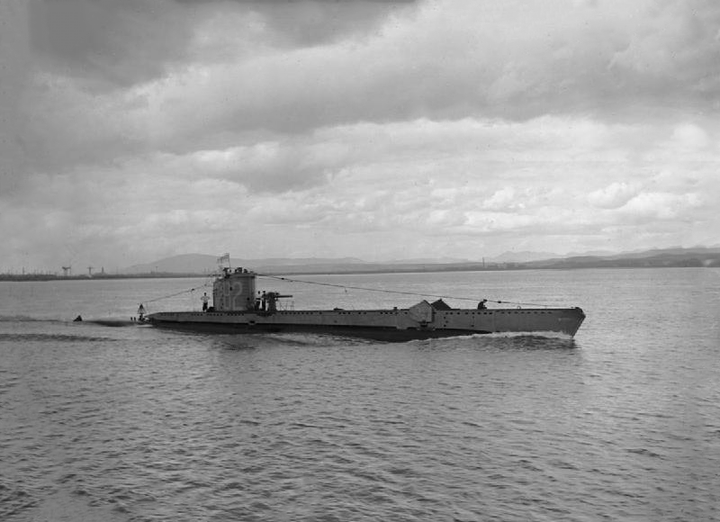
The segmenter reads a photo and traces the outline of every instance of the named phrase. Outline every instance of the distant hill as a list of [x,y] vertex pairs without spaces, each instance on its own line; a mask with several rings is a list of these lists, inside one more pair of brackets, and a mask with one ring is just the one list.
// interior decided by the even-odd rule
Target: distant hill
[[476,261],[462,258],[440,257],[442,258],[421,258],[401,259],[389,261],[381,264],[392,265],[417,264],[442,264],[465,263],[472,263]]
[[623,253],[601,256],[586,255],[537,261],[526,264],[527,268],[641,268],[664,267],[720,267],[720,247],[697,247],[693,248],[679,248],[657,249],[628,253]]
[[547,252],[517,251],[508,251],[497,256],[486,259],[486,262],[505,263],[523,263],[560,257],[556,254]]
[[[307,269],[312,267],[321,271],[326,270],[336,271],[342,268],[365,266],[367,263],[359,259],[351,258],[328,259],[324,258],[299,258],[295,259],[279,258],[251,259],[239,259],[231,258],[230,263],[232,267],[246,267],[259,272],[264,271],[276,273],[282,271],[286,272],[293,269]],[[162,259],[151,263],[134,265],[123,270],[124,273],[135,274],[168,273],[179,274],[211,274],[218,270],[217,256],[204,254],[185,254]]]
[[[598,255],[585,254],[566,256],[528,252],[509,252],[483,262],[452,258],[395,260],[381,263],[364,261],[356,258],[295,258],[231,259],[231,267],[245,267],[260,273],[278,274],[321,273],[359,273],[382,272],[491,270],[514,269],[564,269],[620,267],[630,268],[655,267],[720,267],[720,246],[710,247],[657,249],[644,251]],[[155,262],[131,266],[123,270],[123,274],[174,274],[180,275],[216,273],[218,256],[202,254],[185,254],[162,259]]]
[[217,256],[206,255],[202,254],[185,254],[162,259],[151,263],[133,265],[122,270],[124,273],[135,274],[162,273],[208,273],[217,268]]

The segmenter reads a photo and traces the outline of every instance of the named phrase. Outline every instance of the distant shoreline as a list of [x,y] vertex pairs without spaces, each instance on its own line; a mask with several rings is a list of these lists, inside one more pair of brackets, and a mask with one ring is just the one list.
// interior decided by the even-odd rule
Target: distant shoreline
[[[225,259],[236,267],[248,267],[258,274],[271,276],[420,273],[483,271],[487,272],[529,270],[565,270],[611,268],[637,268],[720,267],[720,245],[709,247],[679,247],[620,253],[591,253],[529,259],[512,261],[499,258],[476,260],[443,258],[437,259],[411,259],[392,261],[368,262],[355,258],[303,258]],[[41,281],[170,278],[193,278],[212,277],[218,270],[216,256],[204,254],[183,254],[149,263],[122,268],[116,267],[115,271],[61,275],[56,271],[39,271],[25,266],[20,274],[12,271],[0,274],[0,281]],[[523,253],[535,257],[538,253]]]
[[[338,267],[323,269],[315,267],[283,267],[289,270],[278,270],[278,267],[257,270],[258,275],[279,276],[324,275],[356,275],[406,273],[478,272],[522,271],[527,270],[560,270],[605,269],[611,268],[624,269],[669,268],[720,268],[720,257],[711,259],[640,259],[630,260],[626,259],[606,260],[558,260],[552,263],[544,262],[512,263],[501,265],[485,266],[481,263],[456,265],[435,265],[389,266],[385,265],[363,268],[356,267],[343,269]],[[72,281],[177,278],[195,278],[214,277],[213,273],[190,273],[155,272],[135,274],[103,274],[68,276],[53,274],[0,274],[0,281],[14,282],[51,281]]]
[[194,274],[154,273],[152,274],[99,274],[91,276],[86,275],[82,276],[68,276],[53,274],[0,274],[0,281],[18,282],[37,281],[80,281],[103,280],[134,279],[173,278],[188,278],[209,277],[209,274]]

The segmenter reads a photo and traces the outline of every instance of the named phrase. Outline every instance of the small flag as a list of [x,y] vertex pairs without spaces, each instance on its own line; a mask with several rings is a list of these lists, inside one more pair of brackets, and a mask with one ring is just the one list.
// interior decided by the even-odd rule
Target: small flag
[[223,265],[223,263],[227,262],[228,265],[230,265],[230,255],[229,253],[225,253],[225,254],[218,258],[217,261],[218,265]]

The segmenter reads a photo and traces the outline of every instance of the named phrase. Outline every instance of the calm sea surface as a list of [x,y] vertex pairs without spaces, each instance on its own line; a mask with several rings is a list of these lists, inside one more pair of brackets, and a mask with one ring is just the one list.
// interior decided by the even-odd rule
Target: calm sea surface
[[[173,332],[143,326],[109,327],[91,323],[91,319],[131,318],[141,301],[152,311],[200,308],[204,279],[0,283],[0,521],[596,521],[720,521],[720,269],[650,269],[323,276],[306,276],[309,280],[427,294],[583,307],[588,316],[574,340],[525,336],[480,336],[395,344],[382,344],[311,335],[216,336]],[[259,286],[293,294],[296,308],[363,308],[413,305],[421,298],[260,279]],[[473,304],[445,299],[453,306]],[[71,322],[80,313],[85,322]]]

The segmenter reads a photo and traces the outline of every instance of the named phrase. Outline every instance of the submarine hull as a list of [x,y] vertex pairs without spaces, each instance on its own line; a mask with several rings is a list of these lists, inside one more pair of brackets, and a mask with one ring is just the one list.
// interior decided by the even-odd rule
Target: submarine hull
[[559,334],[573,337],[586,316],[580,308],[536,309],[504,309],[482,310],[465,309],[435,310],[425,302],[408,309],[378,310],[352,310],[285,311],[263,312],[248,311],[234,312],[160,312],[149,315],[146,320],[156,327],[209,333],[238,334],[269,333],[311,333],[360,338],[388,342],[403,342],[412,340],[496,333]]

